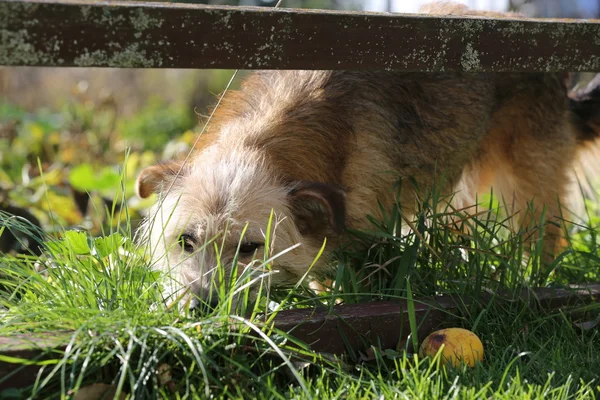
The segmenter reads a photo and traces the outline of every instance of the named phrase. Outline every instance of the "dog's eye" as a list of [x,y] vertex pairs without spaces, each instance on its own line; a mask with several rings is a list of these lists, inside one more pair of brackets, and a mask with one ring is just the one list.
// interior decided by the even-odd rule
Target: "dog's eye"
[[264,243],[252,242],[245,242],[240,245],[239,253],[242,254],[248,255],[253,253],[259,248],[264,245],[262,244]]
[[182,247],[185,252],[191,253],[194,251],[195,243],[196,245],[195,239],[192,235],[186,234],[182,234],[179,238],[178,240]]

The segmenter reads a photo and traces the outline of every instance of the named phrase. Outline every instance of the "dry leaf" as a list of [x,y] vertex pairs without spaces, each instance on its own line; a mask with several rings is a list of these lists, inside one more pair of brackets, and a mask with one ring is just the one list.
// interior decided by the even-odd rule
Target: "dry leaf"
[[174,382],[172,380],[172,376],[169,364],[164,363],[159,365],[156,372],[158,376],[159,384],[162,386],[167,386],[172,392],[176,392],[176,387]]
[[[75,394],[74,400],[110,400],[114,399],[117,390],[117,386],[101,383],[97,383],[80,388]],[[121,393],[118,397],[119,400],[124,400],[128,397],[123,393]]]
[[599,325],[600,325],[600,315],[598,316],[597,316],[595,320],[580,322],[574,322],[573,324],[577,327],[584,331],[590,330],[594,328]]

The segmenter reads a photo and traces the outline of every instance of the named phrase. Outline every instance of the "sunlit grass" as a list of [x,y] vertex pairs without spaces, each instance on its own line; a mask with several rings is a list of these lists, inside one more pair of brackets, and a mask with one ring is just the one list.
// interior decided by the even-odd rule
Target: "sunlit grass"
[[[0,335],[50,331],[67,331],[68,348],[44,366],[45,373],[32,388],[1,393],[0,398],[65,398],[79,388],[95,382],[106,382],[134,398],[417,398],[421,399],[454,398],[593,398],[599,393],[597,378],[600,374],[600,334],[597,327],[583,331],[572,324],[570,317],[559,312],[545,312],[521,300],[496,297],[483,303],[481,293],[509,292],[540,281],[549,286],[592,281],[598,277],[598,210],[589,208],[589,224],[570,231],[570,247],[559,260],[560,265],[551,276],[535,266],[537,247],[525,268],[521,232],[510,232],[502,215],[487,210],[493,199],[482,201],[484,207],[475,209],[476,218],[465,217],[460,211],[436,207],[444,199],[434,198],[425,204],[410,228],[397,210],[380,220],[372,219],[373,232],[354,232],[357,240],[369,246],[340,249],[331,291],[318,294],[307,288],[308,279],[293,289],[259,290],[257,301],[250,301],[249,283],[258,284],[272,273],[271,263],[278,255],[266,250],[264,260],[257,260],[255,269],[236,278],[236,265],[221,265],[218,274],[232,274],[215,290],[220,300],[217,308],[201,308],[200,312],[170,305],[165,297],[163,285],[170,277],[152,269],[146,253],[132,242],[133,233],[126,206],[113,206],[124,201],[121,195],[105,213],[122,222],[119,229],[106,229],[103,236],[94,237],[83,231],[62,230],[58,238],[45,237],[45,251],[41,257],[2,255],[0,282]],[[484,362],[473,369],[450,369],[439,366],[439,360],[419,359],[412,354],[413,344],[423,339],[417,337],[415,328],[406,348],[390,349],[373,348],[371,356],[356,352],[340,357],[316,353],[269,323],[279,310],[390,299],[412,299],[450,293],[466,301],[460,308],[459,325],[475,331],[483,340],[486,353]],[[1,213],[2,226],[13,231],[34,229],[23,221]],[[470,224],[469,236],[461,232],[461,224]],[[586,315],[598,315],[598,307],[590,307]],[[265,240],[271,242],[272,219]],[[448,215],[457,215],[455,224],[448,223]],[[212,242],[218,253],[219,239]],[[411,327],[420,322],[412,318]]]

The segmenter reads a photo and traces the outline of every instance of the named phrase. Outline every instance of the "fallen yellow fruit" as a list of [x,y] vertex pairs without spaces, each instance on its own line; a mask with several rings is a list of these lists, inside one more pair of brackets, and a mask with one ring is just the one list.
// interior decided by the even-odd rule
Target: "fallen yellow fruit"
[[484,353],[482,343],[478,336],[468,330],[460,328],[449,328],[434,332],[427,337],[422,343],[419,350],[420,357],[434,357],[444,344],[441,357],[443,363],[451,363],[454,367],[458,366],[462,363],[472,367],[478,362],[482,361]]

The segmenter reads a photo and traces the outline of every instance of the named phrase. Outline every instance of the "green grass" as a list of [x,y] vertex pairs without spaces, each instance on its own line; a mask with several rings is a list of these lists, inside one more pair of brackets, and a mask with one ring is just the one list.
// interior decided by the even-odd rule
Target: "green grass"
[[[396,212],[373,224],[373,232],[356,232],[357,240],[375,244],[365,251],[350,248],[342,249],[333,293],[316,295],[302,285],[294,290],[274,290],[268,299],[264,291],[256,303],[241,302],[240,309],[233,310],[229,294],[256,276],[247,276],[218,291],[221,301],[219,308],[198,313],[166,307],[162,296],[162,277],[149,269],[144,253],[130,241],[131,231],[109,231],[98,237],[72,230],[62,230],[60,239],[47,238],[48,251],[41,257],[1,255],[0,305],[1,309],[0,336],[65,329],[74,331],[68,349],[44,365],[45,376],[31,388],[0,393],[0,398],[67,398],[75,389],[97,382],[109,383],[133,398],[336,398],[507,398],[545,399],[594,398],[600,393],[600,332],[597,326],[583,331],[573,324],[575,318],[594,319],[600,310],[595,304],[575,315],[559,311],[547,312],[516,299],[495,298],[484,303],[482,293],[517,290],[531,282],[542,281],[547,287],[598,280],[598,210],[589,208],[590,225],[570,232],[571,248],[559,260],[559,266],[551,277],[535,268],[535,252],[528,268],[521,268],[523,253],[520,233],[509,233],[501,217],[492,212],[482,213],[477,220],[463,220],[477,228],[469,239],[455,233],[444,221],[445,213],[435,213],[427,206],[419,214],[414,231],[402,236],[400,227],[406,223]],[[441,366],[439,360],[419,359],[410,351],[422,338],[412,337],[404,349],[373,349],[369,356],[354,351],[338,358],[313,352],[287,335],[259,322],[270,301],[276,301],[280,310],[311,306],[318,302],[333,305],[336,300],[348,303],[450,293],[466,301],[458,316],[458,325],[473,330],[484,340],[485,360],[473,369],[453,369]],[[2,214],[0,220],[12,230],[27,228],[24,222]],[[104,210],[115,219],[123,219],[128,227],[127,206]],[[162,382],[157,372],[167,370],[171,377],[167,384]],[[433,198],[429,206],[441,200]],[[268,260],[259,260],[268,268]],[[412,325],[421,322],[413,318]]]

